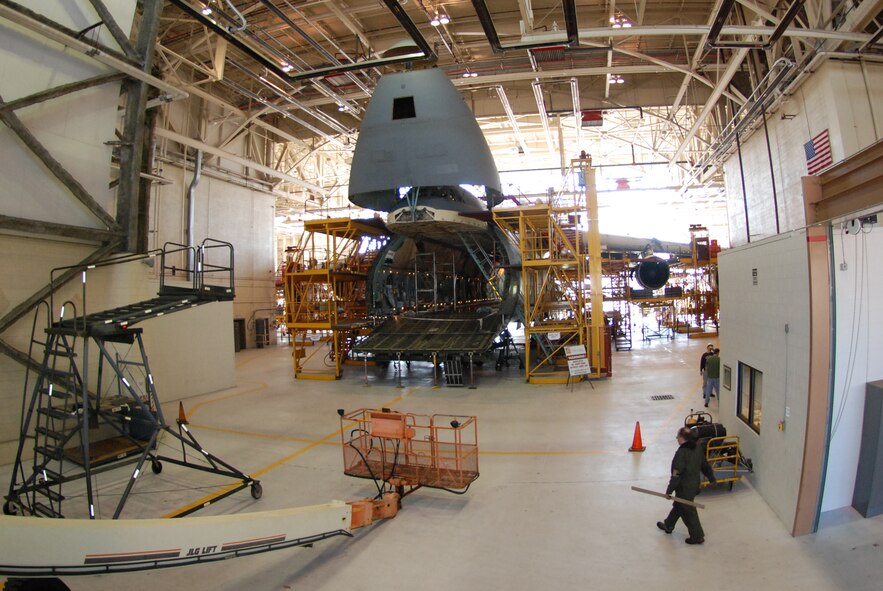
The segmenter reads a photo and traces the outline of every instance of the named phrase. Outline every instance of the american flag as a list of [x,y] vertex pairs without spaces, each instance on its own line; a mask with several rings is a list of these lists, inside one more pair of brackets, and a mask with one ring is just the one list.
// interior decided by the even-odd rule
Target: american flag
[[826,129],[804,144],[808,173],[809,175],[813,175],[833,163],[828,130]]

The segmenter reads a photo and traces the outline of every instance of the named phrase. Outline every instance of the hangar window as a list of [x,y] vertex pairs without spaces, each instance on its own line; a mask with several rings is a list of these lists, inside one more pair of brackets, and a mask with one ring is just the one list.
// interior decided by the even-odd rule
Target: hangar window
[[411,96],[405,97],[394,98],[393,103],[393,120],[412,118],[416,117],[414,98]]
[[760,433],[762,410],[762,393],[763,373],[745,364],[739,362],[739,380],[737,394],[737,416],[756,432]]

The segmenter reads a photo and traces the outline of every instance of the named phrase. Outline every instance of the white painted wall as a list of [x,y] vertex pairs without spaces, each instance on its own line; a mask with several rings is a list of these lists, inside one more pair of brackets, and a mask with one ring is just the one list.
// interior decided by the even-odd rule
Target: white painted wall
[[[197,192],[196,241],[209,237],[234,243],[237,297],[235,303],[216,303],[144,323],[144,340],[160,399],[165,403],[234,385],[233,317],[254,321],[258,309],[274,307],[273,262],[273,195],[204,177]],[[104,143],[116,139],[120,99],[120,83],[94,88],[17,111],[17,115],[108,213],[115,214],[116,193],[108,187],[117,174],[111,166],[111,148]],[[0,130],[0,214],[101,229],[102,224],[66,190],[4,125]],[[0,25],[0,95],[6,102],[63,84],[110,72],[104,66],[3,21]],[[5,279],[0,285],[0,317],[48,283],[51,268],[78,263],[96,248],[73,241],[4,232],[0,234],[0,272]],[[158,288],[156,269],[138,263],[88,273],[88,309],[97,311],[154,297]],[[173,184],[154,187],[149,222],[154,244],[183,241],[183,196],[191,174],[168,164],[162,172]],[[24,369],[4,355],[0,355],[0,403],[7,412],[0,413],[0,463],[11,462],[15,454],[24,388]],[[30,8],[73,29],[81,30],[99,20],[89,0],[35,0],[24,3]],[[189,126],[203,115],[198,102],[163,107],[180,114],[175,130],[215,143],[231,131],[230,125],[210,126],[203,138],[197,125]],[[33,316],[29,315],[0,335],[0,339],[27,352]],[[129,0],[104,0],[123,30],[131,28],[136,3]],[[224,149],[244,155],[247,138],[241,136]],[[66,287],[59,299],[73,298],[82,304],[78,284]],[[104,28],[95,31],[106,45],[117,47]],[[253,323],[248,347],[254,346]]]
[[[735,391],[724,393],[722,421],[743,439],[746,453],[755,460],[757,488],[787,526],[793,523],[806,411],[808,375],[808,286],[801,178],[807,174],[803,144],[824,129],[829,129],[834,164],[883,138],[883,65],[826,61],[768,121],[781,236],[776,237],[775,212],[766,137],[761,129],[742,143],[742,158],[751,240],[748,246],[742,179],[736,155],[725,163],[731,243],[742,246],[720,255],[722,345],[725,364],[731,365],[735,381],[739,359],[764,372],[764,425],[758,437],[735,417]],[[833,420],[837,425],[831,442],[822,511],[851,505],[861,429],[865,382],[881,377],[881,308],[873,294],[880,292],[880,276],[872,271],[883,250],[879,226],[870,233],[835,241],[835,302],[832,310],[836,317]],[[745,287],[753,267],[762,274],[758,288]],[[791,411],[783,432],[776,431],[776,423],[784,417],[786,405]],[[770,288],[763,279],[771,272],[780,287]],[[846,256],[847,272],[836,269]],[[783,333],[784,322],[789,324],[788,336]]]
[[[803,145],[819,132],[829,129],[834,164],[883,138],[883,64],[826,61],[768,120],[773,172],[771,176],[769,153],[762,127],[743,142],[741,150],[748,212],[747,224],[752,241],[776,234],[776,210],[774,206],[772,177],[774,176],[779,219],[779,231],[784,232],[806,226],[802,197],[801,178],[807,174],[806,162]],[[742,180],[738,156],[734,154],[724,165],[731,244],[738,245],[748,243]]]
[[[236,295],[231,313],[233,317],[245,319],[248,333],[246,347],[255,347],[254,318],[270,318],[274,317],[275,299],[274,241],[273,232],[275,201],[273,196],[263,192],[234,185],[203,174],[195,190],[196,207],[194,241],[199,245],[206,237],[233,243],[235,254],[235,277]],[[193,170],[165,164],[161,175],[172,183],[156,187],[151,196],[151,225],[152,239],[158,248],[167,242],[184,243],[185,195],[193,175]],[[229,318],[229,338],[233,339],[232,318]]]
[[[19,110],[15,113],[30,130],[105,209],[113,213],[115,207],[114,192],[108,189],[108,181],[111,177],[111,147],[104,143],[116,139],[114,133],[120,89],[120,82],[95,87]],[[7,21],[0,26],[0,96],[8,102],[49,88],[112,72],[108,67],[73,51],[59,52],[60,46]],[[70,197],[67,191],[23,145],[6,126],[0,126],[0,159],[4,181],[0,191],[1,211],[7,215],[97,228],[104,227],[80,202]],[[25,2],[29,7],[75,30],[81,30],[99,20],[88,0],[66,1]],[[125,31],[131,25],[135,5],[125,0],[105,3]],[[95,32],[109,47],[118,47],[103,27]]]
[[835,366],[831,438],[822,507],[823,512],[851,505],[860,448],[866,383],[883,378],[883,300],[879,297],[883,290],[883,275],[879,272],[880,258],[883,253],[883,228],[878,224],[864,233],[848,236],[838,229],[834,243],[834,269],[833,274],[836,308]]
[[[22,122],[103,208],[112,214],[115,209],[115,193],[108,188],[112,175],[111,148],[104,143],[115,139],[114,130],[117,124],[120,82],[93,88],[15,111]],[[5,125],[0,127],[0,213],[11,216],[97,228],[104,226],[52,176],[43,165]],[[5,20],[0,25],[0,94],[5,102],[18,99],[49,88],[110,72],[109,68],[73,51],[60,51],[60,46]],[[0,316],[5,314],[49,282],[49,272],[54,267],[73,264],[88,255],[95,248],[71,242],[8,233],[0,236],[0,271],[5,279],[0,286]],[[0,403],[6,411],[0,414],[0,463],[13,460],[17,441],[23,390],[24,369],[8,357],[0,355]],[[74,30],[81,30],[99,20],[89,1],[31,0],[24,5]],[[27,352],[33,316],[27,316],[0,336],[4,342]],[[110,0],[104,3],[123,29],[130,28],[136,6],[128,0]],[[93,31],[100,41],[111,47],[119,47],[103,27]]]
[[[55,267],[71,264],[91,252],[91,247],[64,242],[0,234],[0,276],[6,278],[0,285],[0,315],[4,315],[49,282],[50,270]],[[0,405],[6,410],[0,414],[0,464],[13,461],[18,440],[18,433],[24,389],[24,368],[5,355],[0,355]],[[1,340],[21,351],[28,351],[34,315],[29,314],[0,335]],[[71,286],[59,299],[63,301],[71,297],[82,301]]]
[[[729,434],[739,436],[743,454],[753,460],[755,472],[748,478],[789,530],[794,521],[803,454],[806,422],[809,361],[809,328],[808,269],[805,231],[798,230],[722,252],[719,257],[721,344],[722,364],[732,368],[732,389],[721,388],[720,419]],[[740,361],[763,373],[761,433],[756,433],[736,416],[736,398]],[[779,432],[778,421],[784,421],[784,430]],[[757,285],[752,281],[755,268],[757,272]]]

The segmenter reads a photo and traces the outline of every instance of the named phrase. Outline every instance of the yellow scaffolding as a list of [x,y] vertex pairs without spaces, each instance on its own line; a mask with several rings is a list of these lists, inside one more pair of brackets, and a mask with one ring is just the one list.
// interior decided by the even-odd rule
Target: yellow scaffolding
[[681,259],[681,273],[671,281],[682,286],[683,297],[676,302],[677,331],[686,332],[690,335],[703,336],[709,323],[716,329],[718,325],[719,302],[717,284],[717,255],[720,250],[715,240],[709,240],[708,229],[699,225],[690,225],[691,241],[691,259]]
[[493,210],[494,220],[518,245],[521,255],[522,287],[524,306],[526,380],[531,383],[565,383],[572,378],[567,368],[565,347],[580,345],[585,347],[592,372],[586,378],[607,375],[609,357],[606,344],[601,277],[600,235],[597,223],[598,211],[594,174],[589,158],[572,160],[570,177],[576,179],[575,190],[565,191],[551,197],[548,203],[514,208],[497,208]]
[[296,379],[337,379],[341,376],[343,364],[349,354],[352,340],[367,329],[367,273],[380,246],[387,238],[385,231],[365,221],[346,218],[305,221],[300,244],[289,252],[284,275],[285,323],[289,330],[293,347],[294,373]]

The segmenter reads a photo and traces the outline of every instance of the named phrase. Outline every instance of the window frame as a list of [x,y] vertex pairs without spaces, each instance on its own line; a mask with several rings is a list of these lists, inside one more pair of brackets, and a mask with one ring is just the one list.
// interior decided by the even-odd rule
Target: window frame
[[740,361],[738,365],[738,375],[736,407],[736,416],[756,433],[760,434],[762,414],[763,388],[763,372]]

